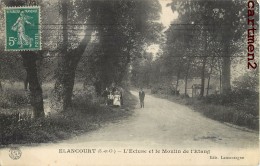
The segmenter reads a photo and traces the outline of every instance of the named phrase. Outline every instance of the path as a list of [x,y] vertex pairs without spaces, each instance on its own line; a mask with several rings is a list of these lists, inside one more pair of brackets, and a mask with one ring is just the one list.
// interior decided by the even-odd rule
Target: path
[[[190,165],[216,165],[228,164],[235,165],[248,165],[248,163],[255,163],[259,161],[258,151],[257,150],[258,134],[256,133],[243,131],[226,125],[222,123],[207,118],[185,106],[151,96],[146,94],[145,103],[145,108],[141,109],[138,105],[134,112],[133,116],[127,119],[105,125],[99,129],[68,140],[53,144],[44,144],[34,147],[21,147],[23,155],[19,162],[23,162],[27,165],[50,165],[81,165],[127,165],[125,164],[135,163],[150,165],[171,165],[176,163]],[[193,149],[208,151],[208,154],[161,154],[147,154],[123,153],[127,149],[139,150],[150,149],[165,149],[174,150],[178,149],[182,150],[187,149],[190,151]],[[0,160],[0,165],[16,165],[17,161],[9,159],[9,149],[2,149],[0,152],[0,158],[2,157],[2,161]],[[70,149],[96,149],[96,153],[60,153],[60,151],[65,151]],[[244,160],[230,160],[210,159],[210,156],[218,156],[219,159],[221,155],[226,156],[243,156]],[[106,150],[107,149],[115,149],[117,154],[103,154],[97,153],[98,149]],[[131,92],[136,96],[139,94],[136,92]]]

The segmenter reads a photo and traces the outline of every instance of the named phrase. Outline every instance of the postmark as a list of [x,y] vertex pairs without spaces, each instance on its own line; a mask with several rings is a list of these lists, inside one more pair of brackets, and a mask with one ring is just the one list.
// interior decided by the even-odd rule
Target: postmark
[[40,13],[40,7],[38,6],[29,6],[25,7],[7,7],[4,9],[5,15],[5,36],[6,34],[5,49],[7,51],[28,51],[41,50],[41,29],[40,22],[41,24]]
[[18,160],[21,156],[22,154],[22,150],[21,152],[20,148],[16,147],[11,147],[9,151],[9,157],[14,160]]

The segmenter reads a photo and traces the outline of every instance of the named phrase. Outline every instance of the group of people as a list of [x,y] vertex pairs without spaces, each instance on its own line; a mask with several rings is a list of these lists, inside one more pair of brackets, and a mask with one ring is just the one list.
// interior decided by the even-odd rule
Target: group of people
[[[106,105],[121,106],[123,105],[123,89],[121,88],[111,87],[113,88],[106,88],[103,93],[102,96],[104,97],[105,101],[105,103]],[[142,108],[144,108],[144,103],[145,93],[142,87],[139,92],[139,96],[140,106]]]
[[108,89],[110,88],[106,88],[104,91],[102,96],[104,97],[105,101],[105,103],[106,105],[121,106],[123,105],[123,92],[122,88],[112,87],[113,88]]

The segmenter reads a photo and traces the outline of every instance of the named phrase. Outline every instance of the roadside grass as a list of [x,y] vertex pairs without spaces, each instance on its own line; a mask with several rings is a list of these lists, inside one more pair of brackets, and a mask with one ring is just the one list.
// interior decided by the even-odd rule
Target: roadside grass
[[9,89],[2,91],[0,94],[0,110],[3,109],[14,108],[26,105],[29,103],[29,99],[27,94],[23,91],[14,89]]
[[158,93],[153,95],[158,96],[156,97],[167,99],[183,105],[187,105],[195,111],[202,113],[205,116],[212,119],[217,120],[221,122],[229,123],[243,127],[244,127],[258,131],[259,129],[259,100],[258,93],[245,90],[237,90],[224,95],[211,95],[206,97],[200,98],[189,98],[182,96],[184,95],[176,96],[166,94]]
[[[73,137],[74,136],[79,135],[98,128],[111,122],[113,123],[126,118],[132,115],[133,111],[131,111],[131,108],[136,105],[137,99],[127,90],[124,95],[124,104],[121,108],[117,108],[109,107],[104,105],[99,102],[93,102],[83,95],[76,94],[73,98],[73,106],[72,110],[65,112],[51,115],[44,118],[38,119],[30,119],[30,107],[27,105],[21,105],[17,103],[18,108],[12,105],[17,100],[11,101],[11,105],[7,105],[5,109],[0,106],[0,148],[12,144],[25,144],[27,145],[40,143],[55,142]],[[21,90],[13,89],[9,89],[5,91],[8,92],[12,91],[12,94],[19,94]],[[6,98],[9,94],[8,95],[4,94],[1,94],[2,98]],[[21,94],[22,98],[24,98],[23,94]]]

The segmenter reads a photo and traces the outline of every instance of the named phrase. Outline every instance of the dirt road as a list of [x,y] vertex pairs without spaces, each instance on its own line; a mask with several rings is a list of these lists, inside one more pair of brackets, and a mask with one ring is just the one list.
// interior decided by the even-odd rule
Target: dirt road
[[[73,143],[96,142],[102,142],[107,145],[115,143],[116,145],[121,144],[138,144],[171,145],[185,147],[189,147],[193,146],[198,147],[226,147],[243,148],[256,146],[258,139],[258,134],[244,131],[231,127],[217,121],[209,119],[185,106],[162,99],[157,98],[150,95],[146,95],[145,102],[145,108],[139,108],[139,104],[136,108],[134,114],[131,118],[116,123],[112,123],[98,130],[65,142]],[[138,92],[131,91],[136,97]]]
[[[145,108],[140,109],[138,104],[134,111],[134,115],[127,119],[105,125],[99,129],[68,140],[53,144],[43,144],[36,147],[29,147],[27,146],[21,147],[23,155],[19,162],[24,162],[28,165],[51,165],[77,165],[123,165],[137,163],[140,165],[170,165],[180,163],[177,165],[206,165],[220,165],[224,164],[229,165],[246,165],[259,162],[258,150],[258,134],[253,132],[248,132],[237,129],[207,118],[185,106],[151,96],[146,94],[145,103]],[[7,159],[0,161],[0,165],[13,165],[16,161],[9,159],[9,149],[4,149],[0,151],[0,156]],[[128,153],[130,149],[135,150],[152,149],[160,149],[160,154],[152,154],[148,153],[144,154]],[[172,150],[180,149],[181,150],[188,149],[189,154],[182,154],[162,153],[162,148]],[[96,153],[64,153],[71,149],[95,149]],[[243,156],[244,160],[221,160],[221,155],[226,156]],[[97,153],[98,149],[116,149],[115,153],[102,155]],[[206,150],[207,154],[191,154],[192,149]],[[211,156],[217,156],[218,159],[211,159]],[[137,97],[137,92],[131,92]]]

